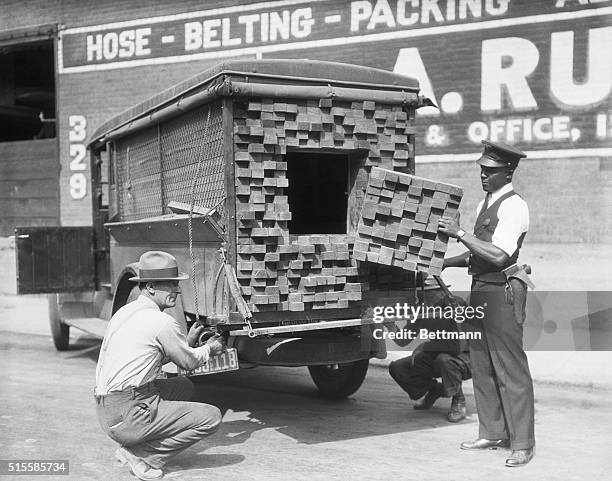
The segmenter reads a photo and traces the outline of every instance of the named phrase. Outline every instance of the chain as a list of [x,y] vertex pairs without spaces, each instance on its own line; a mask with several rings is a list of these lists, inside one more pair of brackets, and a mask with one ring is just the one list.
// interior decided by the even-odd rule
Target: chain
[[131,178],[130,157],[130,146],[128,146],[126,150],[126,157],[127,179],[127,184],[128,198],[132,198],[132,191],[131,193],[132,185]]
[[[190,200],[190,207],[188,219],[189,250],[192,266],[192,273],[191,277],[193,290],[196,321],[198,325],[200,322],[196,278],[196,263],[193,248],[193,241],[192,220],[195,201],[195,189],[198,178],[199,178],[204,155],[200,155],[196,173],[192,182]],[[207,143],[209,142],[208,135],[212,106],[209,105],[205,127],[203,136]]]

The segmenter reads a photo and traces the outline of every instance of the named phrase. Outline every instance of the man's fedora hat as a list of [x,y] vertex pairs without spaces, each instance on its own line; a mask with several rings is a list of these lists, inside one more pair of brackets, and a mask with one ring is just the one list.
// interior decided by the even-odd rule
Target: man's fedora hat
[[147,251],[140,258],[138,268],[138,275],[129,279],[130,281],[137,282],[160,281],[176,281],[185,280],[190,277],[186,274],[178,271],[178,264],[175,257],[163,251]]
[[484,140],[480,142],[484,145],[483,155],[476,161],[479,165],[487,167],[498,168],[508,167],[513,169],[516,168],[521,158],[527,157],[525,153],[509,145],[503,143]]

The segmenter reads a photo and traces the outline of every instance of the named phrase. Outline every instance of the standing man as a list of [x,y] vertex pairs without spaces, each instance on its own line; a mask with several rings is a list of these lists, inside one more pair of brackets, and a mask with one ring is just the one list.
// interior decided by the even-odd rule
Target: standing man
[[193,392],[193,384],[186,378],[158,379],[162,363],[169,359],[184,369],[192,370],[206,363],[210,357],[223,351],[224,347],[217,336],[210,339],[204,346],[194,347],[204,327],[193,325],[186,337],[184,327],[175,319],[162,311],[176,306],[176,297],[180,294],[179,281],[187,279],[187,275],[179,272],[176,259],[170,254],[160,251],[148,251],[140,257],[138,276],[129,279],[140,284],[141,294],[137,299],[121,308],[112,316],[103,341],[97,366],[95,394],[98,420],[103,430],[120,445],[115,454],[118,460],[128,464],[133,474],[144,481],[163,477],[162,468],[169,458],[216,431],[220,426],[222,415],[217,407],[201,403],[188,402]]
[[468,249],[467,253],[444,260],[444,267],[468,267],[472,276],[471,305],[485,307],[484,319],[472,321],[476,332],[481,334],[481,339],[469,342],[475,398],[479,421],[479,437],[475,442],[463,442],[460,448],[470,450],[494,449],[511,445],[512,452],[505,465],[509,467],[525,466],[534,456],[534,402],[533,385],[523,344],[524,303],[527,278],[524,272],[517,273],[525,281],[507,280],[522,269],[516,265],[520,248],[529,226],[529,212],[526,202],[512,189],[512,176],[521,158],[527,156],[523,152],[505,144],[482,141],[484,148],[483,156],[476,162],[481,166],[481,183],[487,197],[479,204],[473,234],[465,232],[460,226],[457,219],[443,218],[439,221],[439,231],[462,242]]

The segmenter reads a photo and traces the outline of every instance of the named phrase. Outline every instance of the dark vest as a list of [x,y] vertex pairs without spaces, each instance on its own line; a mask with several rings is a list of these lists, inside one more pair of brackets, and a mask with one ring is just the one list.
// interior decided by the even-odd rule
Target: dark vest
[[[490,243],[491,241],[499,220],[498,215],[498,211],[500,206],[503,201],[517,194],[513,190],[501,196],[485,210],[480,212],[476,220],[474,228],[474,235],[479,239]],[[500,267],[493,264],[473,254],[470,257],[469,274],[474,275],[480,275],[490,273],[499,272],[517,262],[520,249],[526,233],[523,233],[518,239],[516,251],[510,256],[506,264]]]

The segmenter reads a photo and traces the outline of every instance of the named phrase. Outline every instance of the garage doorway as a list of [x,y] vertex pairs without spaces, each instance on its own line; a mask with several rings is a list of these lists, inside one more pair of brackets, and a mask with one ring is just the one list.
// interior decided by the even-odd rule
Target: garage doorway
[[56,63],[57,28],[55,24],[25,29],[0,32],[0,208],[2,212],[0,219],[0,235],[11,235],[16,227],[59,226],[59,165],[56,126]]

